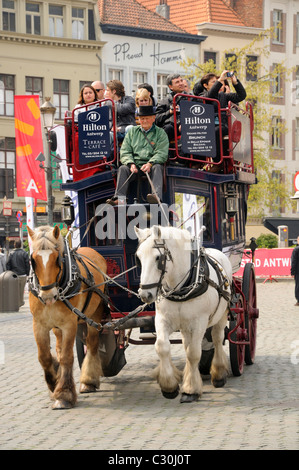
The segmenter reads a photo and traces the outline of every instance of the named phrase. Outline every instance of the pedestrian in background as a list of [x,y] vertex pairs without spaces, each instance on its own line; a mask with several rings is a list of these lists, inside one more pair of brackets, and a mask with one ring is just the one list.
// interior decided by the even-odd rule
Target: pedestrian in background
[[20,240],[16,240],[14,245],[15,249],[10,253],[8,261],[6,267],[7,270],[10,270],[14,272],[18,275],[20,276],[25,275],[29,275],[30,269],[29,256],[27,252],[21,248],[21,242]]
[[291,258],[291,275],[294,276],[295,282],[295,297],[297,302],[296,302],[295,306],[299,306],[299,235],[297,238],[297,244],[292,253]]
[[2,252],[2,248],[0,245],[0,274],[1,274],[6,271],[6,257],[4,253]]
[[16,240],[14,245],[15,249],[11,252],[6,266],[7,270],[10,270],[17,274],[21,281],[19,293],[20,297],[19,299],[20,305],[24,305],[24,291],[28,274],[29,276],[30,268],[29,256],[27,252],[21,248],[21,240]]

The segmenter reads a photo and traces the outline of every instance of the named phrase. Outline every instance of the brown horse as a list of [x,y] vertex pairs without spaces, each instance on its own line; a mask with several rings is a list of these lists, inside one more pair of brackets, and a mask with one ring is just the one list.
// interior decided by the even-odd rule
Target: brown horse
[[[30,290],[29,299],[30,310],[33,316],[33,328],[38,350],[38,359],[44,370],[45,379],[54,399],[53,409],[65,409],[73,407],[76,403],[77,397],[73,376],[73,351],[77,328],[78,318],[70,308],[75,308],[99,325],[103,315],[105,305],[103,299],[99,294],[104,292],[104,278],[107,268],[104,258],[92,248],[79,248],[73,258],[69,259],[70,251],[66,250],[68,254],[64,255],[65,243],[58,227],[43,226],[38,228],[34,231],[28,227],[28,232],[32,241],[32,274],[29,285]],[[82,366],[80,380],[80,393],[94,392],[99,386],[101,371],[101,365],[98,352],[99,338],[99,331],[93,326],[88,326],[88,332],[86,340],[87,352]],[[52,355],[50,349],[50,329],[56,335],[56,345],[57,361]],[[69,307],[63,302],[66,296],[68,299]],[[92,282],[94,286],[101,285],[94,289],[90,288]],[[72,273],[72,280],[69,276],[69,269]]]

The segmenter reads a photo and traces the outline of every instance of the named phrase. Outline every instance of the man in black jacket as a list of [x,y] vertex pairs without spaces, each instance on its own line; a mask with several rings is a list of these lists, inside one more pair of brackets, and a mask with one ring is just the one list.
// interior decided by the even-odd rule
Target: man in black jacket
[[[169,88],[170,92],[168,96],[159,102],[156,111],[156,125],[164,129],[170,141],[174,138],[175,134],[174,125],[173,97],[178,93],[185,93],[184,88],[184,83],[182,77],[178,74],[168,75],[166,82]],[[179,104],[180,98],[178,98],[177,103],[176,109],[177,113],[177,127],[179,132],[180,123],[179,114]]]
[[297,238],[297,245],[294,249],[291,256],[291,275],[294,276],[295,282],[295,297],[297,301],[295,305],[299,307],[299,235]]
[[[216,99],[220,102],[220,108],[223,109],[227,108],[230,101],[235,104],[238,104],[246,98],[246,91],[241,83],[237,78],[234,73],[224,70],[218,79],[215,74],[211,73],[207,74],[201,79],[200,84],[203,88],[203,92],[198,94],[201,96]],[[218,109],[215,105],[215,126],[217,150],[217,157],[213,160],[219,162],[220,158],[219,124]],[[221,123],[222,137],[228,134],[228,125],[226,112],[221,112]],[[232,84],[235,89],[235,92],[230,92],[220,91],[228,77],[231,79]]]
[[27,253],[27,252],[22,249],[21,248],[21,242],[22,241],[19,240],[15,241],[15,248],[10,255],[6,266],[7,270],[10,270],[16,273],[17,275],[22,276],[26,275],[27,277],[29,274],[30,268],[29,257]]

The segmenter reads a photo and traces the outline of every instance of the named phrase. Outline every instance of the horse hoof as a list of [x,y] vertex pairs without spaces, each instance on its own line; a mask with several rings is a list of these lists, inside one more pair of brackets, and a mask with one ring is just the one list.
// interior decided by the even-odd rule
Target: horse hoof
[[212,383],[215,388],[219,388],[223,387],[226,383],[226,378],[224,378],[217,380],[213,380]]
[[73,408],[73,406],[70,402],[63,400],[56,400],[54,404],[52,405],[52,409],[55,410],[60,410],[69,409]]
[[82,393],[94,393],[98,390],[97,389],[94,385],[90,384],[82,384],[84,383],[80,384],[79,392]]
[[177,389],[172,392],[168,392],[162,391],[163,396],[168,399],[174,399],[178,396],[179,392],[179,387],[177,387]]
[[193,394],[182,393],[181,400],[180,398],[180,403],[190,403],[194,401],[198,401],[200,395],[195,393]]

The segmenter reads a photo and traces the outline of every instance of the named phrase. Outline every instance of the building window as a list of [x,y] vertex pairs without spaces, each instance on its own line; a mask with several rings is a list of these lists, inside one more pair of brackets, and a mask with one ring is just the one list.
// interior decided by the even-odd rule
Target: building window
[[271,144],[274,149],[281,149],[281,119],[278,117],[276,116],[272,118],[272,135]]
[[299,117],[297,117],[296,120],[295,137],[295,149],[298,150],[299,150]]
[[43,93],[43,79],[38,77],[28,77],[30,76],[26,77],[26,95],[39,95],[41,100]]
[[299,13],[297,13],[296,18],[296,45],[299,46]]
[[40,9],[40,4],[26,2],[26,32],[27,34],[31,34],[40,35],[41,33]]
[[157,97],[158,101],[166,97],[169,91],[168,85],[166,84],[167,76],[169,75],[165,74],[157,74]]
[[123,82],[123,70],[119,69],[109,69],[108,74],[108,81],[113,80],[118,80],[122,82]]
[[237,70],[237,58],[236,54],[232,53],[226,53],[225,56],[225,61],[227,69],[231,71]]
[[274,10],[273,13],[273,25],[274,31],[273,38],[273,42],[282,44],[282,11],[280,10]]
[[8,75],[0,74],[0,115],[5,116],[14,116],[14,103],[15,83],[15,77],[12,75]]
[[2,0],[2,29],[5,31],[10,31],[15,32],[16,30],[16,18],[15,5],[15,1],[13,0]]
[[246,55],[246,81],[257,81],[257,60],[258,60],[257,56],[252,55],[248,55],[247,57]]
[[296,95],[295,93],[296,99],[296,103],[298,99],[299,101],[299,66],[297,66],[296,69],[296,74],[295,83]]
[[148,74],[145,72],[140,72],[137,71],[133,72],[133,77],[132,92],[135,93],[136,93],[137,90],[139,85],[143,83],[146,83],[148,79]]
[[56,108],[55,120],[56,119],[60,119],[58,120],[64,119],[65,113],[69,108],[69,82],[68,80],[64,80],[54,79],[54,88],[53,103]]
[[206,51],[204,51],[204,61],[205,63],[211,60],[212,62],[213,60],[214,64],[216,64],[217,54],[216,52]]
[[62,6],[54,5],[49,5],[49,35],[52,37],[63,37],[63,8]]
[[[282,92],[282,90],[281,75],[278,73],[274,75],[273,80],[273,94],[275,94],[281,96]],[[274,64],[273,67],[274,71],[276,69],[277,65],[278,64]]]
[[13,169],[15,176],[15,140],[14,138],[6,137],[0,137],[0,168],[9,169]]
[[72,11],[72,38],[75,39],[83,40],[85,37],[85,32],[84,34],[85,26],[84,13],[84,9],[80,8],[74,8],[73,6]]

